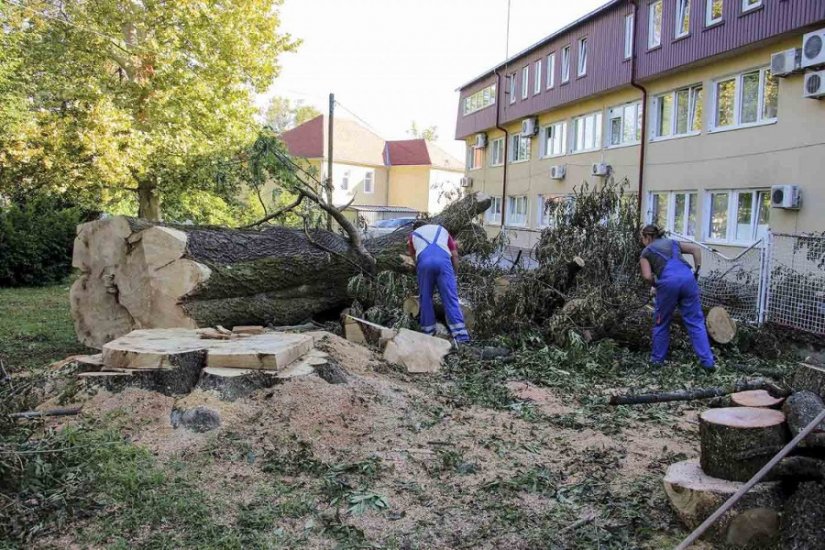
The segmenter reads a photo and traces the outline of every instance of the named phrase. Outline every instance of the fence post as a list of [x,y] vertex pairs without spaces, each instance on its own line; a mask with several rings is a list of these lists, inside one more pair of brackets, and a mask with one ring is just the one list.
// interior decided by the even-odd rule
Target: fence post
[[770,277],[772,262],[773,240],[773,233],[769,230],[765,238],[765,245],[763,249],[760,268],[760,282],[758,306],[758,326],[764,325],[767,320],[769,303],[770,289]]

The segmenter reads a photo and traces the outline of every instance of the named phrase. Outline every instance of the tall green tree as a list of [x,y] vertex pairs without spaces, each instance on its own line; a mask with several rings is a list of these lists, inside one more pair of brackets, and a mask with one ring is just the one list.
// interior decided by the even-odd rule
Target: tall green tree
[[277,134],[282,133],[318,116],[322,114],[320,111],[311,105],[304,104],[302,100],[293,101],[285,97],[274,96],[270,101],[266,110],[265,117],[265,125]]
[[412,120],[410,129],[407,130],[407,133],[410,137],[424,139],[427,141],[438,141],[438,128],[434,125],[424,128],[419,128],[416,122]]
[[[19,122],[0,131],[0,189],[12,187],[49,188],[76,195],[84,201],[105,205],[136,197],[140,216],[159,220],[162,196],[179,201],[193,191],[222,194],[231,193],[235,180],[220,177],[220,167],[238,162],[237,155],[255,141],[258,134],[253,97],[271,84],[279,71],[278,55],[295,49],[297,42],[279,30],[278,0],[79,0],[71,2],[55,0],[0,1],[0,51],[9,53],[0,54],[0,91],[26,110]],[[0,116],[16,116],[17,110]]]

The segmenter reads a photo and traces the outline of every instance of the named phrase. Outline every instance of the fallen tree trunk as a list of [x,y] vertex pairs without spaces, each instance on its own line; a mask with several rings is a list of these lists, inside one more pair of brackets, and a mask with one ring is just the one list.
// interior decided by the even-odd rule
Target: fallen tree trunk
[[616,405],[647,404],[680,401],[687,401],[703,399],[709,399],[746,391],[763,389],[777,397],[784,397],[788,393],[765,379],[743,380],[727,387],[716,387],[687,390],[678,390],[667,392],[656,392],[645,394],[614,395],[610,397],[609,404]]
[[[808,390],[795,393],[788,398],[783,407],[783,412],[786,416],[789,430],[795,436],[825,409],[825,402],[816,394]],[[799,443],[799,448],[807,448],[825,450],[825,421],[813,430],[811,434]]]
[[[73,264],[82,272],[71,291],[72,314],[79,340],[89,346],[98,347],[135,329],[251,325],[287,325],[302,322],[317,313],[348,304],[347,281],[359,272],[370,271],[372,267],[347,239],[327,231],[270,227],[261,231],[162,225],[125,217],[114,217],[81,225],[75,242]],[[467,197],[449,207],[432,221],[444,226],[460,240],[462,233],[470,229],[474,218],[489,207],[490,197],[478,194]],[[379,270],[403,270],[408,229],[364,242]]]

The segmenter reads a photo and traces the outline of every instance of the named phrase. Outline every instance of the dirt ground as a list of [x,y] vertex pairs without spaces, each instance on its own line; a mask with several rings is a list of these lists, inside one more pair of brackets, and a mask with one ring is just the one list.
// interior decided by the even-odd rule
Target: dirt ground
[[[683,534],[666,505],[660,479],[668,464],[698,454],[696,410],[682,409],[663,420],[643,423],[610,434],[564,421],[579,410],[576,403],[550,389],[515,380],[506,384],[512,393],[539,414],[534,417],[474,406],[454,407],[432,392],[432,386],[386,365],[368,349],[329,334],[318,344],[350,374],[348,384],[332,385],[314,375],[291,379],[231,403],[200,389],[180,399],[132,388],[114,394],[103,390],[79,393],[74,399],[84,407],[80,418],[52,420],[53,426],[96,418],[110,419],[127,439],[150,450],[161,463],[180,459],[189,464],[202,490],[221,503],[221,521],[234,522],[239,511],[264,501],[282,506],[308,499],[303,511],[274,517],[286,547],[299,547],[482,548],[660,547],[671,545]],[[204,404],[221,414],[220,428],[202,434],[171,426],[172,408],[185,409]],[[72,545],[71,532],[51,542]],[[327,522],[331,516],[338,531],[331,531]]]

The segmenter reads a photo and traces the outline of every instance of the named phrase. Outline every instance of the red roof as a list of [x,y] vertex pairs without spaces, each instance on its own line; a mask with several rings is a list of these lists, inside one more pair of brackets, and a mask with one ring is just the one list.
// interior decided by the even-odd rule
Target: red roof
[[292,129],[285,132],[280,136],[286,145],[290,154],[295,157],[310,158],[322,158],[324,155],[324,116],[320,115],[315,118],[308,121]]
[[411,165],[430,165],[431,161],[426,142],[424,139],[413,139],[409,140],[387,141],[385,151],[385,164],[390,166]]

